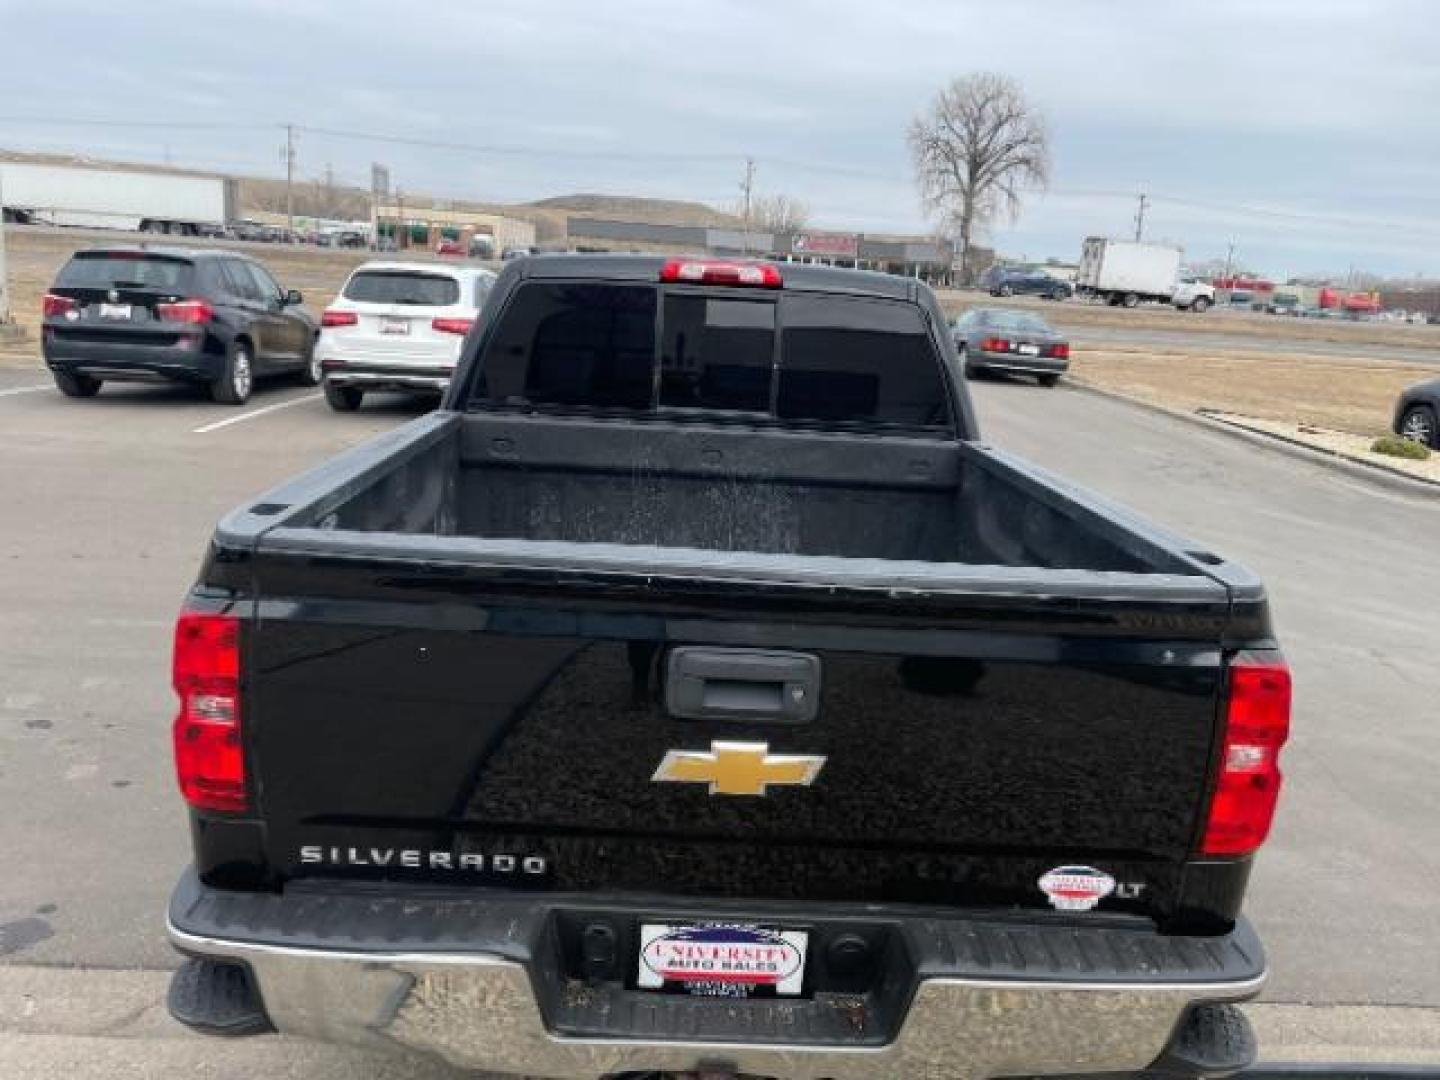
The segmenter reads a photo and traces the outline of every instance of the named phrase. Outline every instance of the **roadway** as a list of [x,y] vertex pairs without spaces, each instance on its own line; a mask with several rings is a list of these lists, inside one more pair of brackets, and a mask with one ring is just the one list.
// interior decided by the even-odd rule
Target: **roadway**
[[[174,786],[167,735],[173,707],[167,668],[172,622],[217,516],[268,485],[415,414],[403,402],[333,415],[312,388],[262,388],[245,409],[225,410],[181,389],[108,387],[91,402],[63,399],[36,370],[0,369],[0,506],[5,507],[0,569],[0,827],[0,1075],[55,1075],[83,1056],[68,1036],[156,1031],[175,1062],[213,1060],[217,1075],[379,1077],[391,1066],[310,1049],[286,1059],[273,1040],[204,1053],[165,1025],[156,994],[173,959],[160,927],[165,897],[188,851],[184,816]],[[1286,758],[1288,785],[1276,834],[1259,863],[1248,906],[1270,948],[1273,974],[1265,999],[1282,1004],[1440,1006],[1440,974],[1432,961],[1434,896],[1440,895],[1440,745],[1430,714],[1440,694],[1432,643],[1440,636],[1440,564],[1431,553],[1440,525],[1440,502],[1412,497],[1088,393],[998,381],[974,385],[987,437],[1249,564],[1265,578],[1297,682],[1296,732]],[[125,974],[125,989],[78,1005],[103,978],[64,981],[72,966]],[[129,993],[137,1005],[122,1016],[105,1012]]]

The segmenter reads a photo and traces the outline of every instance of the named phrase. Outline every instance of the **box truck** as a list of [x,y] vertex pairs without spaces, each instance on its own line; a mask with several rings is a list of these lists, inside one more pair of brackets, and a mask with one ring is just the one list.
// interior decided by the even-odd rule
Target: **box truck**
[[1133,307],[1143,300],[1170,302],[1176,290],[1182,252],[1174,246],[1093,237],[1085,239],[1076,278],[1077,295],[1100,297],[1111,304]]

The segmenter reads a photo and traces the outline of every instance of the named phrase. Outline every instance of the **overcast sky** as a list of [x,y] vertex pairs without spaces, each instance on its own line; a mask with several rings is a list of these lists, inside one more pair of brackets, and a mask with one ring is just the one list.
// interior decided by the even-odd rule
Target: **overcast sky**
[[[1247,266],[1274,274],[1358,269],[1440,275],[1440,21],[1428,0],[988,0],[390,0],[190,0],[182,4],[0,0],[0,34],[8,42],[0,75],[0,147],[65,150],[278,175],[279,123],[488,146],[490,151],[422,148],[305,132],[299,142],[299,172],[365,183],[370,161],[388,162],[396,183],[416,192],[508,201],[587,191],[734,202],[747,153],[757,159],[756,189],[803,198],[817,226],[878,231],[924,231],[903,137],[906,124],[948,77],[983,68],[1015,76],[1050,125],[1054,162],[1051,192],[1029,198],[1019,222],[997,222],[992,240],[1009,254],[1076,258],[1083,236],[1131,231],[1137,192],[1151,193],[1146,236],[1180,242],[1193,259],[1223,257],[1230,240]],[[245,125],[229,129],[59,125],[63,117]]]

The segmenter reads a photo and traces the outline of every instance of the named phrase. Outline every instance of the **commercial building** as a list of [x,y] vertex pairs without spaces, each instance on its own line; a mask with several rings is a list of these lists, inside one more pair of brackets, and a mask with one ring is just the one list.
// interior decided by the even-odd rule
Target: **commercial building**
[[[417,205],[402,199],[378,204],[376,211],[379,235],[383,238],[395,239],[399,246],[431,250],[442,241],[456,241],[467,245],[474,236],[489,236],[498,252],[509,247],[533,247],[536,241],[535,226],[530,222],[494,213],[452,208],[442,205]],[[397,231],[396,221],[404,223]]]
[[919,277],[936,283],[949,278],[955,254],[951,244],[930,237],[805,230],[783,233],[698,226],[654,224],[572,216],[567,219],[567,236],[570,247],[594,250],[638,250],[725,255],[749,255],[773,259],[868,269]]

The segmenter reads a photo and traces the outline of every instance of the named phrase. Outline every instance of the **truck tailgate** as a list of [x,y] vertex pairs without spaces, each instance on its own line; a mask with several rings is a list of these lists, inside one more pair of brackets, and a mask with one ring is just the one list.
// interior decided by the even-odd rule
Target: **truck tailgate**
[[[1193,850],[1212,757],[1229,604],[1224,587],[1205,578],[966,567],[955,581],[896,563],[885,570],[888,586],[867,578],[864,559],[765,559],[766,572],[737,554],[689,553],[716,562],[708,575],[652,548],[645,575],[600,558],[605,545],[526,545],[530,558],[478,557],[473,539],[417,537],[412,554],[379,558],[376,533],[347,555],[345,533],[278,529],[266,536],[253,566],[260,603],[247,637],[245,727],[272,867],[278,876],[335,875],[727,897],[1045,906],[1037,879],[1056,866],[1101,862],[1122,886],[1108,907],[1165,916],[1178,895],[1184,862]],[[682,716],[668,692],[675,649],[745,657],[757,649],[818,664],[814,716]],[[655,779],[668,753],[714,754],[733,744],[764,745],[761,783],[727,766],[714,794],[714,766],[701,756],[673,783]],[[821,760],[809,785],[777,765],[787,755]],[[554,550],[592,552],[590,567]],[[760,785],[764,796],[725,790]]]

